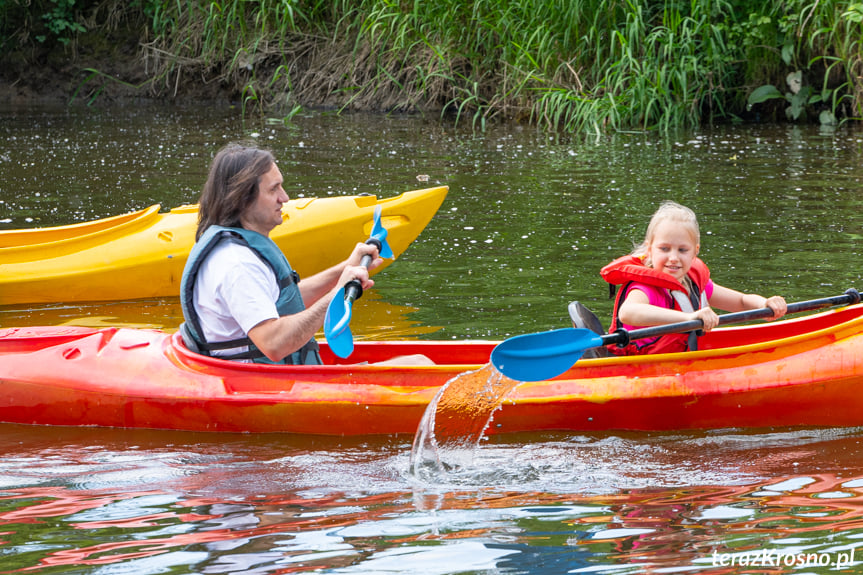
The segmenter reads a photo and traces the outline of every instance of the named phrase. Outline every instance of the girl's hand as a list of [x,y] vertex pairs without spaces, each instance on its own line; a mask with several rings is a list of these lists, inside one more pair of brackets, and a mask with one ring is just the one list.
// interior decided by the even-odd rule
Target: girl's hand
[[702,330],[705,334],[710,331],[718,325],[719,321],[719,316],[709,307],[702,308],[692,313],[690,319],[697,319],[701,320],[703,324]]

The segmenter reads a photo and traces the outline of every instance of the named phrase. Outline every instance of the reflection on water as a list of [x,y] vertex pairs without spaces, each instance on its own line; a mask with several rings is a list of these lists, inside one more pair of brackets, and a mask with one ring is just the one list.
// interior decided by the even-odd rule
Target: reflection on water
[[[267,573],[304,572],[353,573],[495,573],[636,572],[681,569],[724,574],[729,563],[804,554],[837,562],[855,553],[855,563],[839,572],[854,572],[863,557],[863,476],[859,471],[860,430],[808,430],[739,434],[732,431],[702,435],[522,436],[484,444],[473,467],[431,483],[417,483],[410,474],[406,439],[375,441],[108,430],[52,429],[5,425],[0,428],[0,513],[2,572],[124,572]],[[809,572],[829,572],[822,565]]]
[[[16,327],[50,325],[70,325],[99,328],[106,327],[154,328],[169,332],[175,332],[183,320],[182,309],[178,298],[156,298],[158,299],[91,303],[21,304],[0,307],[0,327]],[[431,334],[440,328],[435,326],[423,325],[410,318],[417,308],[390,304],[382,300],[380,294],[369,290],[352,309],[351,330],[356,340],[415,339],[425,334]],[[323,329],[318,336],[323,337]]]

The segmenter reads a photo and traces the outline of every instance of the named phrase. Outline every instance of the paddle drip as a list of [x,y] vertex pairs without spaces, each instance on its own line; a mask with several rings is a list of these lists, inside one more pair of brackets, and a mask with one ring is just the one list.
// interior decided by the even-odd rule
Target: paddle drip
[[478,370],[462,373],[448,381],[438,392],[429,404],[419,425],[413,441],[410,464],[411,471],[414,476],[426,479],[451,470],[468,466],[472,461],[473,454],[485,430],[491,422],[495,412],[509,393],[522,382],[507,378],[491,365],[487,364]]

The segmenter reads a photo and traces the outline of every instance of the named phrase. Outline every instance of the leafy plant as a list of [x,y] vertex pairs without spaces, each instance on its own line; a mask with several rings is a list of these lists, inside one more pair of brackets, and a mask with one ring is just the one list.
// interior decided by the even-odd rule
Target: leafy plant
[[[807,117],[811,111],[820,109],[818,119],[822,125],[836,125],[838,112],[844,109],[847,118],[847,102],[851,102],[860,111],[861,104],[854,96],[860,92],[859,86],[861,62],[861,23],[863,19],[863,3],[850,3],[845,10],[830,3],[819,10],[819,3],[804,6],[793,1],[788,9],[806,8],[797,14],[784,16],[779,19],[781,44],[780,54],[782,63],[793,71],[785,75],[787,89],[783,92],[770,83],[760,86],[750,93],[747,102],[747,110],[768,100],[783,99],[789,104],[785,109],[787,118],[796,121]],[[814,78],[822,86],[812,85],[805,82],[806,77]]]
[[[68,45],[74,35],[78,33],[82,33],[87,31],[83,25],[77,21],[75,13],[75,0],[50,0],[55,6],[42,15],[47,30],[60,42],[64,45]],[[46,35],[37,35],[36,38],[39,42],[44,42],[48,39]]]
[[[764,85],[757,88],[749,95],[748,102],[749,109],[756,105],[772,99],[785,99],[788,103],[785,112],[788,119],[798,120],[806,114],[808,108],[813,105],[830,101],[833,90],[825,88],[820,92],[816,92],[811,85],[803,85],[803,76],[802,71],[798,70],[787,74],[786,81],[788,91],[783,93],[773,85]],[[819,121],[823,124],[831,125],[837,123],[834,114],[829,110],[822,110],[819,116]]]

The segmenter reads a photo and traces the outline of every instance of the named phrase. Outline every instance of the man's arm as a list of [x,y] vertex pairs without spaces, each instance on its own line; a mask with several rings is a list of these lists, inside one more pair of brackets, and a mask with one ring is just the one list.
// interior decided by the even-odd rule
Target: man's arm
[[[334,286],[301,312],[262,321],[248,331],[249,337],[258,349],[273,361],[278,361],[299,349],[314,336],[323,325],[327,308],[342,286],[354,279],[359,279],[364,290],[371,288],[374,282],[368,278],[368,269],[362,266],[349,265],[344,267],[334,282],[329,282]],[[331,271],[325,270],[324,275]],[[300,285],[307,281],[303,280]],[[317,284],[319,289],[321,284]]]
[[278,361],[301,348],[312,338],[322,325],[330,297],[320,299],[302,312],[263,321],[249,330],[248,335],[257,348],[272,361]]
[[308,278],[303,278],[298,285],[305,304],[309,307],[334,289],[340,288],[352,278],[343,282],[339,279],[347,267],[360,265],[363,255],[371,255],[373,259],[368,269],[371,270],[379,266],[383,260],[378,257],[377,249],[373,246],[362,243],[356,245],[350,256],[344,261],[318,273]]

